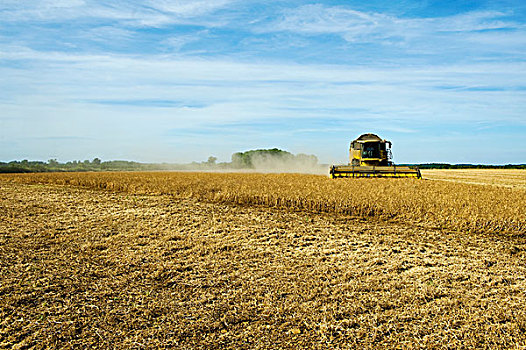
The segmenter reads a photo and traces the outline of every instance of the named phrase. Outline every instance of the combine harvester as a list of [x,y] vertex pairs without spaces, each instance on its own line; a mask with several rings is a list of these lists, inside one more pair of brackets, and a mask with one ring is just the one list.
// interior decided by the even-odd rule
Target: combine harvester
[[363,134],[351,143],[350,148],[350,163],[347,165],[332,165],[330,168],[330,178],[359,177],[404,177],[421,178],[421,174],[418,167],[402,166],[397,166],[391,161],[392,157],[391,148],[392,142],[384,140],[374,134]]

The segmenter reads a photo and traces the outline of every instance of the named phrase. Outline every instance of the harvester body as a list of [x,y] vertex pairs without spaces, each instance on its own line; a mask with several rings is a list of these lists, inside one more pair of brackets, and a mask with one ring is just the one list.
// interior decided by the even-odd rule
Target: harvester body
[[332,165],[330,168],[330,178],[353,177],[408,177],[421,178],[420,170],[416,167],[404,166],[397,166],[392,161],[391,148],[392,144],[390,141],[382,139],[374,134],[363,134],[355,140],[351,142],[349,153],[349,164],[345,165]]

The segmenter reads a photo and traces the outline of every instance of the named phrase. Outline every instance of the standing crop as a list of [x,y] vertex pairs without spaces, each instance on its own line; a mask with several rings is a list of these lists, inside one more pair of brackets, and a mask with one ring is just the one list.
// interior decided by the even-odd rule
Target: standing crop
[[489,232],[526,233],[526,190],[470,184],[438,181],[424,181],[413,179],[360,179],[332,180],[322,176],[292,174],[216,173],[164,172],[106,172],[102,173],[60,173],[5,175],[0,178],[4,180],[32,184],[36,183],[78,186],[137,194],[152,194],[169,195],[178,198],[194,198],[202,201],[228,203],[243,205],[258,205],[295,210],[301,210],[386,219],[409,220],[417,223],[428,224],[438,227],[471,232]]

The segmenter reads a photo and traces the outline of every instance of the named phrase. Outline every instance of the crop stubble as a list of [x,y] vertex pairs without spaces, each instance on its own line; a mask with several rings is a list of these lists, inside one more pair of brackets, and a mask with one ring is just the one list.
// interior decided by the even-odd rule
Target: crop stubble
[[106,189],[119,192],[169,195],[179,198],[193,198],[204,201],[248,205],[260,205],[272,207],[387,219],[396,219],[467,232],[498,232],[522,234],[526,232],[526,189],[437,181],[425,181],[413,179],[373,179],[333,180],[317,175],[285,174],[193,173],[169,172],[134,173],[108,173],[70,173],[3,175],[4,180],[25,183],[60,184]]
[[425,178],[434,180],[458,182],[470,184],[476,184],[497,186],[501,186],[511,188],[526,189],[526,170],[522,169],[438,169],[431,169],[429,170],[421,170],[422,174]]
[[[426,225],[355,218],[314,207],[294,211],[250,205],[233,205],[220,196],[225,186],[198,176],[188,188],[164,182],[181,174],[80,174],[91,183],[70,181],[78,175],[69,174],[69,184],[108,188],[119,192],[91,190],[68,186],[19,184],[15,182],[1,182],[0,263],[2,267],[0,293],[0,344],[5,347],[34,345],[38,348],[77,346],[149,348],[164,347],[254,348],[399,347],[526,347],[525,275],[526,241],[520,230],[513,235],[473,234],[436,229]],[[291,206],[291,196],[270,206]],[[59,177],[52,181],[59,183],[68,177]],[[360,186],[365,192],[367,183],[362,181]],[[252,203],[269,205],[258,199]]]

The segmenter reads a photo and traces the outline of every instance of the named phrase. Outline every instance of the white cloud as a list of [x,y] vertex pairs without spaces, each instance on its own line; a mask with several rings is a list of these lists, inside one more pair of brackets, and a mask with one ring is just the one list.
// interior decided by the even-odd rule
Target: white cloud
[[[181,126],[283,117],[319,118],[324,117],[353,118],[348,111],[352,109],[360,110],[352,115],[387,121],[397,120],[402,123],[428,121],[505,121],[524,124],[525,94],[522,90],[526,79],[526,63],[494,64],[481,64],[422,67],[418,69],[356,68],[346,66],[244,63],[215,59],[188,59],[165,56],[135,57],[112,55],[70,55],[61,53],[49,54],[28,50],[10,50],[0,53],[4,60],[27,61],[29,68],[22,69],[5,65],[0,70],[4,81],[0,85],[5,92],[3,100],[23,111],[28,105],[41,106],[67,106],[92,105],[110,115],[122,111],[134,114],[148,112],[154,119],[160,116]],[[176,101],[172,106],[163,101]]]
[[370,42],[378,39],[395,38],[408,39],[418,37],[424,37],[437,33],[460,32],[468,32],[484,30],[525,28],[522,25],[506,19],[506,13],[494,11],[480,11],[461,14],[447,17],[415,18],[399,18],[378,13],[357,11],[343,7],[331,7],[318,4],[302,6],[291,10],[286,10],[281,19],[267,26],[258,29],[263,32],[286,31],[308,34],[325,34],[329,33],[341,35],[345,40],[352,42]]
[[[252,20],[261,14],[247,13],[247,7],[230,8],[237,0],[167,0],[51,1],[5,0],[0,2],[0,22],[19,29],[19,35],[0,37],[0,146],[0,157],[31,157],[24,150],[42,150],[41,159],[52,158],[54,149],[67,149],[66,159],[77,158],[78,152],[110,158],[128,154],[128,158],[170,160],[173,154],[179,161],[205,159],[215,147],[226,155],[252,145],[259,147],[304,142],[326,154],[333,153],[332,135],[339,134],[347,144],[347,134],[360,130],[379,130],[386,133],[414,133],[424,141],[430,135],[421,131],[459,123],[526,127],[526,64],[524,60],[525,28],[500,12],[475,12],[440,18],[400,18],[389,15],[321,5],[309,5],[286,11],[281,19],[268,24],[267,14],[275,14],[275,7],[259,20]],[[341,63],[362,46],[316,39],[316,34],[335,34],[352,43],[373,43],[375,49],[362,52],[368,61],[359,65],[296,64],[294,60],[308,63],[310,53],[319,62],[328,62],[321,56],[342,52]],[[178,32],[138,30],[141,26],[158,27],[174,23],[185,23],[211,27],[228,23],[234,37],[209,29],[186,28]],[[158,55],[151,52],[177,51],[186,45],[206,37],[195,49],[207,50],[208,58],[186,55]],[[454,54],[409,65],[405,59],[414,52],[434,58],[453,47]],[[71,33],[61,33],[62,26],[42,26],[42,33],[35,33],[33,25],[41,23],[71,23]],[[251,35],[246,28],[257,28],[272,35]],[[404,50],[394,52],[378,45],[397,44]],[[75,45],[75,54],[57,51],[68,44]],[[269,120],[280,127],[257,129]],[[57,141],[42,142],[66,137],[71,141],[67,146]],[[137,140],[159,157],[148,156]],[[112,54],[107,52],[121,52],[129,49],[137,54]],[[472,50],[465,60],[457,60],[466,50]],[[375,51],[387,50],[386,60],[379,64],[384,55]],[[223,53],[221,59],[214,55],[214,48]],[[201,155],[190,154],[187,149],[205,153]],[[222,132],[230,125],[228,137]],[[202,144],[203,134],[210,143]]]
[[106,26],[99,26],[101,27],[96,27],[85,32],[82,36],[91,40],[104,42],[111,41],[117,41],[122,42],[122,41],[131,39],[135,34],[134,32],[120,28],[116,27]]
[[284,16],[278,21],[262,28],[262,31],[287,31],[311,34],[318,34],[331,33],[344,34],[350,38],[356,36],[368,35],[374,32],[376,27],[390,18],[389,17],[377,14],[369,14],[339,7],[326,7],[319,4],[317,5],[307,5],[294,9],[285,11]]
[[[393,133],[418,132],[417,136],[425,143],[419,129],[457,123],[502,123],[525,127],[526,98],[523,91],[468,91],[465,87],[488,86],[514,87],[526,82],[526,66],[522,64],[503,65],[483,64],[467,66],[423,67],[417,70],[407,69],[352,68],[341,66],[243,63],[213,59],[184,59],[159,56],[144,58],[117,56],[48,55],[26,49],[21,60],[22,53],[4,53],[3,58],[17,57],[17,62],[26,62],[25,68],[4,64],[0,69],[0,88],[4,93],[0,100],[0,144],[10,145],[0,150],[0,159],[24,158],[41,159],[58,158],[64,160],[100,157],[107,159],[123,158],[147,161],[188,161],[206,159],[211,153],[227,161],[231,153],[255,147],[277,147],[320,155],[322,161],[345,160],[346,142],[360,130],[374,130],[386,137]],[[431,150],[424,158],[411,157],[411,148],[417,140],[405,143],[395,139],[397,161],[418,161],[429,161],[433,154],[444,152]],[[260,132],[257,125],[267,121],[287,125]],[[323,127],[326,120],[340,120],[337,127]],[[440,86],[458,87],[441,90]],[[309,120],[322,127],[314,128]]]
[[[80,18],[103,19],[118,21],[128,25],[149,26],[156,27],[168,24],[185,22],[192,19],[194,24],[199,24],[198,17],[208,15],[222,8],[226,7],[236,0],[158,0],[154,1],[150,0],[127,1],[121,0],[98,1],[92,0],[45,0],[39,1],[25,0],[9,1],[0,4],[0,21],[9,22],[46,21],[67,21]],[[221,21],[213,18],[203,19],[203,25],[218,25]]]
[[189,34],[183,35],[175,35],[168,38],[162,41],[162,44],[173,49],[177,51],[181,50],[186,45],[199,40],[210,34],[208,30],[203,30],[196,33]]
[[465,35],[465,39],[470,42],[485,45],[483,46],[487,48],[498,49],[502,49],[503,47],[510,48],[516,48],[516,53],[524,54],[524,47],[526,47],[526,35],[523,31],[503,32],[497,31],[495,32],[482,32],[470,33]]
[[224,8],[232,3],[232,0],[155,0],[153,1],[148,1],[149,6],[163,12],[171,13],[179,16],[190,17],[199,16]]

